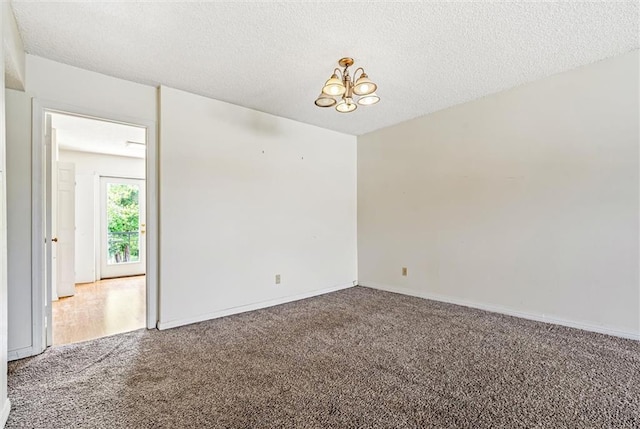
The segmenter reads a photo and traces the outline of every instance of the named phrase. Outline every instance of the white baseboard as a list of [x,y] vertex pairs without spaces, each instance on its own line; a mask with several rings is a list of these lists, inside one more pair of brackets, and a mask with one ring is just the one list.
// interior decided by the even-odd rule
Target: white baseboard
[[33,346],[24,348],[13,350],[8,351],[7,357],[8,361],[12,361],[36,355],[43,351],[36,351]]
[[158,323],[157,328],[162,330],[190,324],[218,318],[240,313],[251,311],[309,298],[349,288],[354,286],[357,282],[351,282],[336,286],[291,296],[235,307],[193,317]]
[[0,428],[4,428],[9,416],[10,411],[11,407],[11,403],[9,399],[7,398],[3,407],[2,412],[0,416]]
[[469,301],[454,297],[409,289],[405,288],[366,281],[359,281],[359,285],[366,287],[437,301],[459,305],[521,318],[536,321],[560,325],[573,328],[615,336],[640,341],[640,333],[627,331],[623,331],[606,327],[578,322],[560,318],[550,317],[543,314],[529,313],[494,305]]

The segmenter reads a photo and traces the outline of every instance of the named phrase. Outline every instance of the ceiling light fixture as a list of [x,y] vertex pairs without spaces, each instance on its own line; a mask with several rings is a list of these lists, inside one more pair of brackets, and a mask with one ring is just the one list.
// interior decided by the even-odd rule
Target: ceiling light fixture
[[[331,76],[326,82],[321,93],[315,101],[315,105],[324,108],[334,106],[338,112],[344,113],[348,113],[356,110],[357,104],[365,106],[376,104],[381,99],[376,95],[377,85],[369,79],[363,68],[358,68],[354,73],[355,84],[352,82],[348,68],[353,65],[354,61],[351,57],[341,58],[338,63],[343,70],[336,68]],[[360,76],[355,80],[358,71],[361,71]],[[336,97],[341,97],[339,103]]]

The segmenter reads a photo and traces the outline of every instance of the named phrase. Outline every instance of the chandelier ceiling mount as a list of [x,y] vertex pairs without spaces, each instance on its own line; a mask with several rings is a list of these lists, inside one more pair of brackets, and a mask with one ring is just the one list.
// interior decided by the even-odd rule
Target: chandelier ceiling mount
[[349,67],[353,65],[354,64],[354,60],[352,58],[348,57],[344,57],[339,60],[338,63],[340,66],[341,67]]

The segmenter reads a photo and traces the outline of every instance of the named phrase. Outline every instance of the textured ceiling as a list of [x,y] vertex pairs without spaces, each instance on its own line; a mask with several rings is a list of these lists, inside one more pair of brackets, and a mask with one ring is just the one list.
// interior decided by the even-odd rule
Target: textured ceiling
[[[56,129],[57,146],[62,149],[139,158],[144,158],[146,151],[146,132],[145,128],[74,116],[54,113],[52,117],[52,127]],[[144,143],[137,144],[129,142]]]
[[[161,84],[341,132],[358,135],[638,48],[638,2],[576,2],[521,2],[497,3],[467,2],[402,3],[392,2],[341,3],[245,2],[30,2],[13,0],[13,7],[27,52],[75,66],[150,85]],[[332,108],[320,109],[312,103],[341,56],[352,56],[379,86],[380,103],[341,115]]]

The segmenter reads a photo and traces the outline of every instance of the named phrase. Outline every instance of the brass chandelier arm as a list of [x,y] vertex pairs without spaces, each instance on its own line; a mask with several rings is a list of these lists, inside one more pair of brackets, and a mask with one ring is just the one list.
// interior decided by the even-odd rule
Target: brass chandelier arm
[[365,70],[361,67],[358,67],[355,71],[353,75],[353,80],[354,82],[358,80],[357,76],[357,72],[360,71],[361,71],[361,77],[362,75],[362,74],[366,74]]

